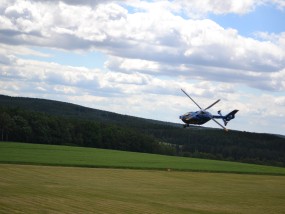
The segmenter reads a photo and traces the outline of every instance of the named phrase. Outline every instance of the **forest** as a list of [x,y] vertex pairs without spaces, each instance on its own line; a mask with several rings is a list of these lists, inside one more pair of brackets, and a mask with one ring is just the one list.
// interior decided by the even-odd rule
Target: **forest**
[[0,117],[1,139],[3,141],[13,141],[33,143],[43,144],[66,145],[111,149],[140,152],[174,155],[175,153],[173,147],[165,144],[161,144],[153,137],[144,134],[132,129],[102,122],[62,117],[49,115],[43,113],[33,112],[17,109],[8,109],[0,108]]
[[235,131],[225,132],[219,129],[215,129],[198,127],[193,126],[184,130],[181,125],[177,124],[123,115],[105,111],[88,108],[82,106],[56,101],[31,98],[12,97],[0,95],[0,141],[13,141],[45,144],[72,145],[84,147],[91,147],[131,151],[161,154],[202,158],[234,161],[252,163],[285,167],[285,137],[271,134],[264,134]]

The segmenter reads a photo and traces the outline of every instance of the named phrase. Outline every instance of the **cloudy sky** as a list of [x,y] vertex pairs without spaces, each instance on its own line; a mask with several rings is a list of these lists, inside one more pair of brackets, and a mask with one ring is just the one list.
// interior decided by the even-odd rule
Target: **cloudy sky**
[[[285,134],[285,0],[183,0],[159,1],[127,0],[123,1],[99,0],[29,0],[0,0],[0,93],[5,95],[44,98],[74,103],[89,107],[135,116],[173,122],[180,122],[178,116],[188,111],[194,111],[198,108],[181,92],[180,87],[185,90],[204,108],[220,98],[220,102],[211,109],[212,114],[221,109],[224,114],[234,109],[239,109],[235,119],[228,124],[228,128],[245,131]],[[215,123],[211,121],[204,126],[217,127]]]

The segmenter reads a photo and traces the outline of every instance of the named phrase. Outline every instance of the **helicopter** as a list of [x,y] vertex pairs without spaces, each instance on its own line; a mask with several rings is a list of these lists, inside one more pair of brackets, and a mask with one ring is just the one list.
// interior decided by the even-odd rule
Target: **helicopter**
[[[222,115],[221,110],[218,111],[218,115],[213,115],[207,111],[205,111],[209,109],[220,101],[220,99],[216,101],[212,104],[206,108],[204,109],[199,106],[183,89],[181,89],[184,94],[190,98],[192,102],[194,102],[196,106],[201,110],[193,112],[188,112],[178,117],[186,124],[182,124],[184,128],[189,127],[189,124],[200,125],[201,125],[209,121],[209,120],[213,120],[216,123],[226,131],[228,131],[228,130],[225,126],[227,125],[229,121],[235,118],[235,114],[240,110],[234,110],[226,115],[224,116]],[[224,123],[224,125],[223,125],[216,120],[217,119],[222,119]]]

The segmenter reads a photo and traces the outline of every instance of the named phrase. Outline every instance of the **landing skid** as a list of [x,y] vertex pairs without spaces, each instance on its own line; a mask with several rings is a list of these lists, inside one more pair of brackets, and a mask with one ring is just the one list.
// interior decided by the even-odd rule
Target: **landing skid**
[[189,124],[183,124],[183,128],[189,127]]

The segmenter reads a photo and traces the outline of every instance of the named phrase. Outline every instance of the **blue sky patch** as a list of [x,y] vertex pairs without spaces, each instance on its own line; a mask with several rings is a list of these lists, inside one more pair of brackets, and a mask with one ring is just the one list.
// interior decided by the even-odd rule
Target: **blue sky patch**
[[92,69],[96,68],[101,69],[105,68],[104,67],[104,63],[107,59],[106,55],[101,52],[92,51],[88,52],[88,51],[80,53],[79,52],[63,51],[54,49],[44,48],[33,48],[35,51],[43,53],[48,55],[48,57],[44,57],[32,55],[29,55],[21,56],[21,58],[34,60],[38,61],[49,62],[59,63],[58,64],[71,66],[78,67],[84,67]]
[[212,14],[207,17],[220,25],[225,28],[233,28],[238,30],[239,34],[246,37],[252,37],[255,32],[260,32],[277,33],[277,34],[285,31],[285,11],[277,9],[274,5],[265,5],[256,8],[254,12],[252,12],[242,15],[235,14],[217,15]]

